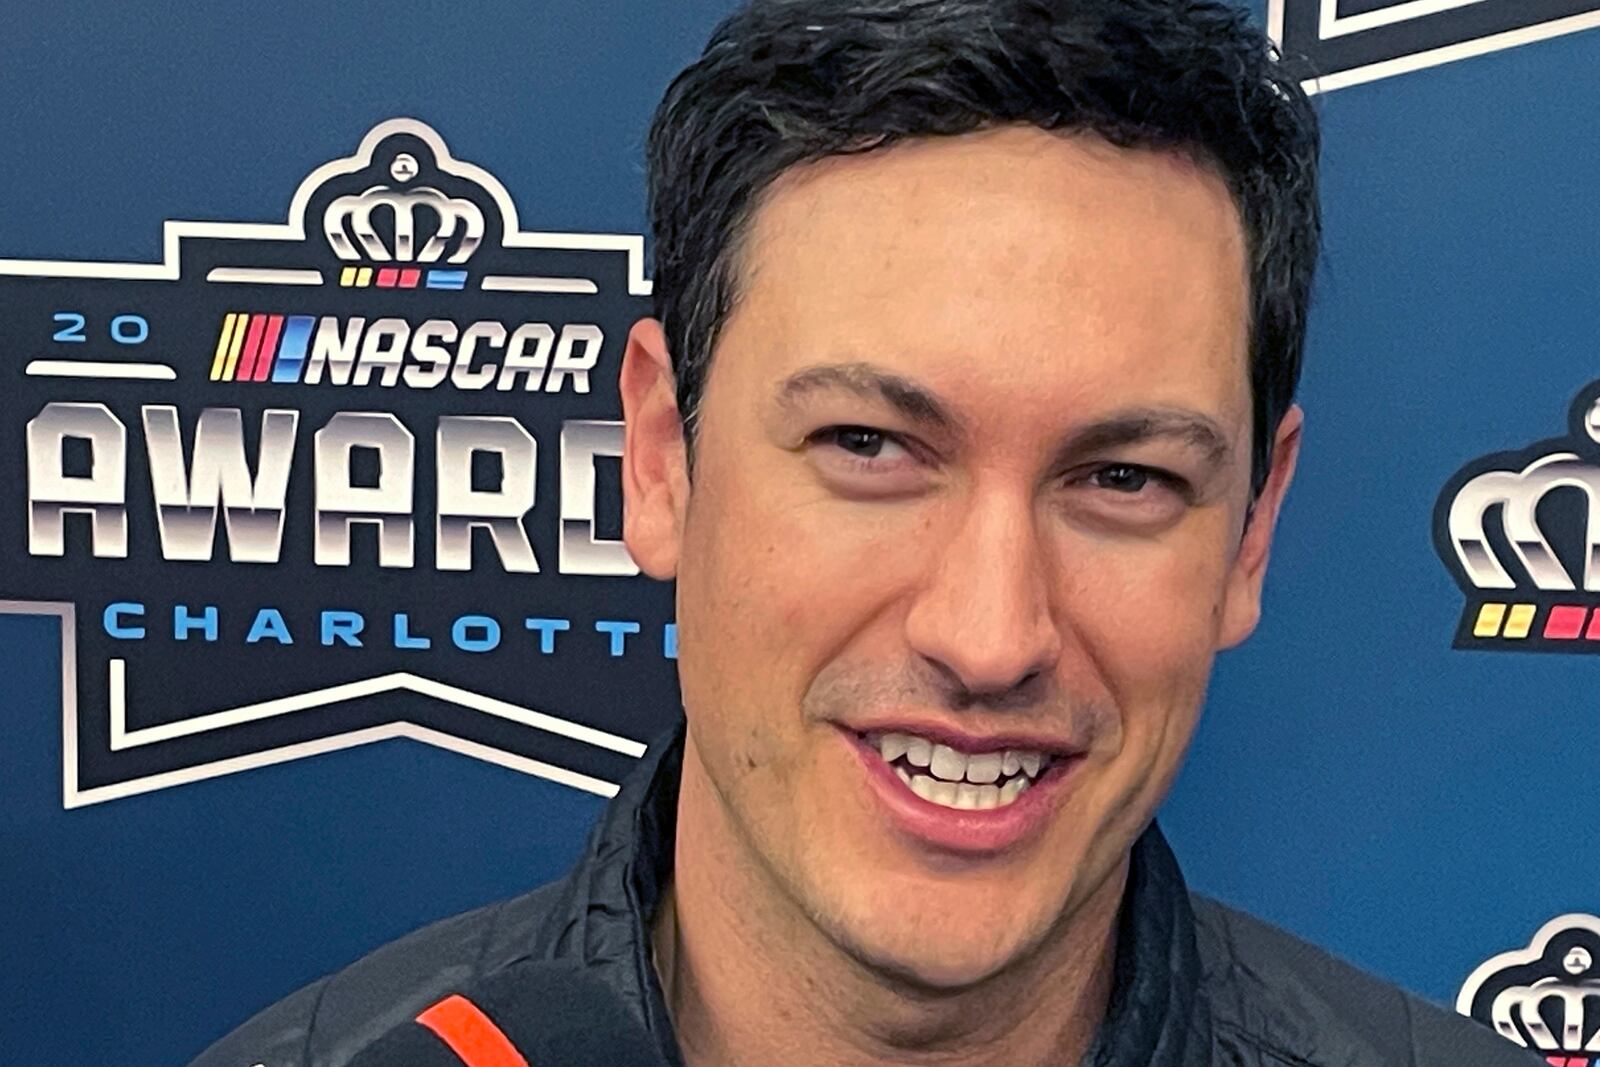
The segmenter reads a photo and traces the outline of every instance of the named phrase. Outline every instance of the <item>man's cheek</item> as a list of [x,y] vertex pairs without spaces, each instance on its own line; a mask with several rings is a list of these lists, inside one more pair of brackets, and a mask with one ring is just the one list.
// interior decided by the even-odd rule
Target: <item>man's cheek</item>
[[1108,641],[1132,654],[1148,658],[1153,664],[1170,664],[1175,668],[1198,657],[1209,661],[1218,619],[1217,608],[1226,590],[1228,556],[1218,523],[1208,523],[1165,541],[1111,552],[1090,560],[1080,581],[1085,597],[1096,601],[1095,615]]
[[740,568],[725,555],[706,584],[684,600],[694,603],[695,648],[680,655],[680,675],[688,711],[716,732],[724,781],[754,779],[783,772],[784,739],[797,730],[796,654],[805,624],[815,624],[815,617],[774,600],[776,591],[763,585],[757,576],[740,577]]
[[1105,583],[1101,588],[1115,592],[1091,604],[1085,597],[1074,612],[1074,627],[1085,646],[1085,659],[1097,665],[1116,712],[1120,737],[1116,761],[1130,776],[1177,759],[1198,714],[1213,661],[1214,611],[1221,579],[1220,569],[1196,565],[1191,557],[1150,560],[1125,573],[1126,581]]
[[795,682],[794,673],[815,675],[840,650],[858,637],[857,629],[908,584],[903,575],[906,553],[847,529],[821,530],[807,527],[785,530],[783,540],[743,546],[723,554],[717,568],[737,569],[742,575],[726,592],[727,628],[735,641],[761,649],[764,670],[776,681]]

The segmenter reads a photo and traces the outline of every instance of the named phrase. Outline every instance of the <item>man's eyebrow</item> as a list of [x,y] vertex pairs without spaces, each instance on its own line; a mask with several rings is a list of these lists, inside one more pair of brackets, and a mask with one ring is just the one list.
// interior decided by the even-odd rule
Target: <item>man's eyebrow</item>
[[[817,365],[800,370],[781,381],[776,390],[776,399],[783,407],[791,407],[808,393],[830,389],[841,389],[866,398],[881,400],[914,422],[954,433],[963,432],[963,421],[930,391],[909,379],[866,362]],[[1199,412],[1167,408],[1134,408],[1099,420],[1070,435],[1057,452],[1063,464],[1083,456],[1153,440],[1177,438],[1204,453],[1208,463],[1220,467],[1232,451],[1227,436],[1213,419]]]
[[961,421],[931,391],[909,379],[865,362],[814,365],[796,372],[782,381],[776,389],[776,399],[783,407],[791,407],[806,394],[827,389],[841,389],[865,398],[880,400],[914,423],[956,433],[961,429]]
[[1211,465],[1221,466],[1232,450],[1227,436],[1214,420],[1197,412],[1172,409],[1134,409],[1091,424],[1069,437],[1060,451],[1063,461],[1089,453],[1106,451],[1151,440],[1177,438],[1200,450]]

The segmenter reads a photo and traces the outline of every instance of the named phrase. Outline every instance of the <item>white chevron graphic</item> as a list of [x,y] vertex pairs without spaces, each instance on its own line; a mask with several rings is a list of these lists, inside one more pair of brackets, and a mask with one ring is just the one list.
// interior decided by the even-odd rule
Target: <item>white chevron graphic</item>
[[[553,764],[462,739],[416,723],[399,721],[88,789],[78,787],[76,612],[71,602],[0,601],[0,613],[58,617],[61,626],[63,807],[71,809],[401,737],[606,797],[615,796],[619,785]],[[116,752],[351,700],[400,691],[409,691],[638,759],[646,752],[646,744],[408,672],[396,672],[212,712],[161,725],[130,730],[126,721],[126,661],[114,658],[108,662],[110,746]]]

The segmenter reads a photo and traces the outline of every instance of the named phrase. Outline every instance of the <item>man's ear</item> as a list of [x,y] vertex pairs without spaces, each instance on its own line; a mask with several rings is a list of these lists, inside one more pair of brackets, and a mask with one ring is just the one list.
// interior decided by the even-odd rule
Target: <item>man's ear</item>
[[1261,594],[1276,525],[1284,498],[1295,472],[1302,436],[1304,416],[1299,405],[1292,405],[1276,429],[1268,477],[1253,507],[1237,554],[1227,580],[1218,640],[1219,650],[1232,647],[1244,641],[1255,629],[1260,617]]
[[656,319],[642,319],[630,330],[620,376],[620,389],[625,423],[622,468],[624,542],[633,560],[651,577],[666,580],[676,575],[689,486],[683,424],[677,407],[675,382],[664,332]]

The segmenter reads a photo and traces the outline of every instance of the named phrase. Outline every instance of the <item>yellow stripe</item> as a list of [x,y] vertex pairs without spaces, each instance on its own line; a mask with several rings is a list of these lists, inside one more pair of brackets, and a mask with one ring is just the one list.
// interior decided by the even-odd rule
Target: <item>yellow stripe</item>
[[1498,636],[1507,611],[1507,605],[1500,603],[1484,603],[1481,608],[1475,624],[1473,633],[1476,638],[1489,638]]
[[225,316],[219,337],[209,375],[210,381],[217,381],[221,379],[227,354],[237,314],[228,312]]
[[358,272],[355,283],[356,287],[365,287],[369,286],[373,272],[371,267],[361,267]]
[[354,283],[356,275],[356,267],[344,267],[341,272],[339,284],[343,287],[351,287]]
[[1532,604],[1518,604],[1511,607],[1503,635],[1507,639],[1525,639],[1529,634],[1536,615],[1537,607]]
[[236,316],[235,329],[227,356],[223,374],[223,380],[233,381],[239,356],[246,333],[250,315],[241,313]]

